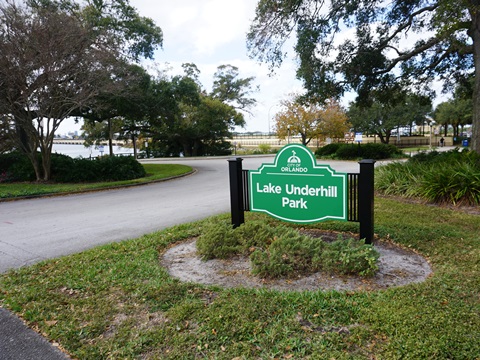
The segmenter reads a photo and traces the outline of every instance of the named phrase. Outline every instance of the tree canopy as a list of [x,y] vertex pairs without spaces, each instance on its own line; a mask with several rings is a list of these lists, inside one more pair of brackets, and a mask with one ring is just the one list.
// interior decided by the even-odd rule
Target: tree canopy
[[299,59],[298,76],[312,95],[323,99],[340,95],[349,90],[355,90],[360,98],[367,97],[371,90],[380,90],[400,78],[418,86],[424,85],[436,78],[443,80],[445,85],[449,86],[473,73],[475,74],[472,147],[480,154],[480,8],[477,0],[400,0],[386,1],[340,0],[329,2],[322,0],[259,0],[247,40],[251,55],[269,63],[274,67],[280,64],[284,58],[284,45],[294,31],[297,35],[295,49]]
[[[151,56],[153,49],[161,43],[161,30],[145,18],[140,18],[134,9],[125,0],[91,0],[79,5],[71,1],[31,0],[19,6],[13,0],[0,4],[0,112],[1,129],[9,128],[8,135],[15,142],[17,148],[27,154],[34,168],[38,180],[50,180],[50,161],[54,135],[62,121],[68,117],[80,114],[87,109],[94,109],[98,114],[102,96],[122,93],[122,86],[129,86],[124,80],[131,76],[125,76],[128,62],[142,56]],[[109,24],[108,18],[119,20],[115,25]],[[41,166],[36,152],[39,147],[41,154]],[[92,15],[93,7],[100,11]]]
[[302,96],[296,94],[292,94],[289,99],[282,101],[283,110],[277,113],[275,117],[277,136],[282,139],[299,134],[303,145],[307,145],[315,138],[343,138],[344,134],[350,127],[347,121],[347,116],[343,110],[335,100],[328,101],[325,106],[321,106],[315,103],[306,103]]
[[402,90],[396,89],[389,95],[389,101],[385,101],[384,94],[376,92],[371,92],[369,99],[370,106],[363,106],[363,102],[359,102],[351,103],[348,112],[348,116],[351,123],[355,130],[379,136],[380,142],[388,144],[393,130],[402,127],[412,127],[413,123],[420,125],[424,123],[426,116],[430,114],[432,106],[431,101],[428,97]]
[[[208,94],[199,82],[199,71],[195,64],[188,63],[183,65],[184,74],[174,76],[170,79],[166,77],[156,80],[155,91],[158,112],[149,118],[149,125],[146,135],[152,138],[153,147],[165,155],[177,155],[191,156],[225,154],[230,153],[230,144],[223,139],[230,137],[234,127],[245,125],[244,116],[234,104],[244,104],[248,107],[249,102],[246,98],[252,78],[243,79],[238,77],[238,69],[228,65],[222,66],[218,69],[233,69],[233,77],[219,81],[227,89],[235,89],[235,91],[227,91],[219,90],[219,86],[214,85],[212,93]],[[217,71],[213,81],[218,81],[219,76]]]
[[217,70],[214,76],[214,80],[212,92],[212,96],[238,109],[246,111],[256,103],[256,99],[250,97],[253,93],[258,90],[258,87],[253,88],[254,77],[239,78],[239,70],[237,67],[230,65],[222,65],[217,68]]

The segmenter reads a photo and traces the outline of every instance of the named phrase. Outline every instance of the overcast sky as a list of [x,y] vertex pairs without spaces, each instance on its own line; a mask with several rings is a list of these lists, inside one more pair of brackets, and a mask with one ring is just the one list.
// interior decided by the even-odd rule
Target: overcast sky
[[[292,49],[287,49],[291,57],[270,77],[267,65],[251,59],[247,56],[246,43],[246,34],[254,16],[257,0],[130,0],[130,4],[136,8],[140,15],[152,18],[163,31],[164,38],[163,49],[156,50],[154,64],[143,64],[145,66],[163,69],[171,68],[171,75],[181,74],[181,63],[195,63],[201,72],[200,81],[207,90],[211,90],[213,75],[219,65],[232,65],[238,67],[242,78],[252,76],[256,77],[255,84],[260,86],[260,91],[256,94],[257,104],[250,115],[245,116],[247,125],[243,131],[260,131],[265,132],[273,128],[273,117],[279,109],[279,101],[286,98],[291,92],[302,92],[301,82],[295,78],[296,63]],[[69,122],[60,128],[60,134],[80,127]],[[351,95],[343,99],[342,103],[346,105],[355,98]]]
[[[181,63],[195,63],[201,72],[200,81],[207,90],[211,90],[213,75],[219,65],[232,65],[238,67],[242,78],[252,76],[256,77],[255,84],[260,86],[260,91],[256,93],[257,105],[252,111],[252,115],[245,114],[247,125],[243,131],[268,131],[268,127],[273,128],[272,118],[279,107],[276,105],[290,93],[302,89],[301,83],[295,78],[295,64],[293,60],[288,61],[270,77],[267,64],[261,64],[247,56],[246,43],[246,34],[254,16],[257,0],[162,0],[158,1],[144,0],[130,0],[130,4],[136,8],[141,16],[151,17],[162,30],[164,37],[163,49],[157,50],[155,54],[154,64],[142,64],[148,68],[156,67],[162,70],[171,68],[170,75],[182,74]],[[69,121],[60,128],[59,133],[71,131],[80,127]]]

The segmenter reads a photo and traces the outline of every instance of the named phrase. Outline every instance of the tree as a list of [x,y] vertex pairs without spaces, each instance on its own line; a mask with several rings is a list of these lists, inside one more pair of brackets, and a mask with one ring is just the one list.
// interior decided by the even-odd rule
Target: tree
[[80,6],[75,0],[27,0],[28,6],[33,9],[42,9],[56,12],[60,11],[79,18],[86,27],[90,28],[93,32],[93,36],[101,39],[104,44],[108,44],[122,50],[122,54],[137,63],[142,58],[147,58],[152,59],[154,52],[157,48],[162,46],[163,40],[163,34],[161,29],[150,18],[140,16],[135,8],[130,5],[128,0],[86,0],[82,1]]
[[364,102],[358,101],[349,105],[348,116],[355,130],[377,135],[382,143],[388,144],[393,130],[396,128],[411,126],[415,123],[418,125],[423,123],[427,114],[431,113],[431,101],[428,97],[412,93],[394,88],[385,99],[385,94],[376,92],[371,92],[367,106]]
[[410,137],[412,134],[412,129],[414,125],[420,126],[424,124],[426,120],[427,116],[430,116],[432,112],[432,101],[430,97],[431,96],[407,92],[404,101],[398,105],[398,112],[399,123],[404,123],[403,118],[406,122],[406,126],[407,124],[410,128]]
[[258,85],[256,88],[252,88],[252,84],[255,79],[254,77],[243,78],[239,78],[239,72],[237,67],[229,65],[222,65],[217,68],[217,71],[214,75],[214,80],[212,92],[211,96],[232,106],[237,109],[248,111],[248,109],[255,105],[256,99],[249,97],[253,92],[258,91]]
[[472,86],[474,83],[472,78],[469,78],[464,81],[458,83],[453,95],[453,98],[445,102],[438,104],[434,113],[434,117],[436,121],[444,126],[446,136],[448,125],[452,125],[454,132],[454,137],[459,137],[459,127],[472,123],[472,112],[473,108],[472,101],[472,93],[473,91]]
[[[473,125],[472,148],[480,154],[480,15],[478,0],[404,0],[382,1],[340,0],[329,2],[321,0],[301,0],[285,1],[259,0],[256,10],[256,15],[247,38],[249,49],[252,55],[275,66],[281,63],[284,56],[283,46],[293,31],[297,32],[296,52],[299,59],[298,75],[312,95],[323,99],[340,95],[347,90],[355,90],[361,98],[367,96],[372,89],[379,90],[399,77],[417,84],[428,84],[433,78],[441,78],[447,87],[474,72],[475,81],[473,99]],[[339,40],[341,31],[354,27],[354,34]]]
[[322,110],[317,104],[305,104],[300,102],[298,95],[292,94],[290,99],[284,100],[279,103],[285,108],[275,115],[276,127],[277,136],[281,139],[289,138],[292,135],[300,134],[303,145],[308,145],[312,139],[320,135],[320,129],[319,125],[321,121],[322,114]]
[[11,136],[10,137],[10,132],[14,130],[11,127],[11,122],[8,116],[6,115],[2,115],[0,114],[1,119],[0,120],[0,154],[11,151],[11,150],[15,148],[15,145]]
[[[140,56],[151,56],[154,48],[161,39],[161,32],[149,19],[140,18],[127,1],[117,0],[106,1],[98,0],[87,2],[84,8],[71,1],[29,0],[26,6],[18,6],[14,3],[0,4],[0,87],[4,89],[0,102],[0,114],[5,115],[1,118],[12,122],[14,131],[10,134],[16,138],[17,147],[27,154],[34,168],[38,180],[50,180],[50,160],[54,134],[63,120],[72,115],[77,115],[86,109],[92,109],[99,104],[102,95],[118,92],[117,70],[124,67],[126,59],[135,60]],[[41,154],[41,166],[37,154],[38,148]]]
[[328,101],[320,116],[319,129],[318,134],[324,139],[328,138],[335,139],[343,139],[345,135],[345,132],[349,131],[352,125],[348,122],[348,118],[344,110],[336,100],[332,99]]
[[[109,145],[109,155],[114,157],[113,150],[112,140],[115,133],[119,133],[125,135],[123,130],[127,130],[130,136],[124,137],[129,139],[133,136],[133,142],[137,131],[135,121],[139,122],[143,120],[151,110],[148,109],[152,106],[151,83],[151,78],[142,67],[125,63],[120,65],[113,69],[115,76],[111,76],[112,86],[117,91],[99,91],[99,93],[95,98],[90,107],[85,107],[80,111],[78,115],[82,116],[87,124],[84,128],[84,134],[90,141],[103,140],[107,140]],[[96,127],[94,122],[106,122],[105,126]],[[104,131],[98,132],[99,129],[104,127]],[[96,135],[101,136],[96,139]],[[122,126],[121,122],[126,123]]]
[[442,103],[438,104],[435,110],[434,115],[434,119],[440,124],[444,126],[445,132],[445,136],[449,125],[453,126],[454,137],[458,137],[460,134],[460,130],[459,128],[471,123],[472,115],[471,113],[472,109],[471,99],[452,99]]
[[[54,135],[60,124],[75,111],[91,101],[98,94],[98,89],[108,84],[108,69],[115,65],[117,54],[111,50],[107,51],[91,37],[88,29],[76,18],[62,12],[54,12],[42,9],[35,11],[9,4],[0,6],[0,79],[4,94],[0,100],[0,113],[3,119],[12,122],[14,130],[10,133],[18,148],[26,154],[32,163],[38,181],[50,179],[50,161]],[[40,149],[41,163],[36,153]]]
[[89,147],[93,145],[99,146],[104,141],[108,141],[113,138],[114,134],[121,132],[123,121],[123,119],[117,118],[112,118],[109,123],[102,122],[88,121],[88,120],[84,122],[81,128],[82,132],[82,138],[84,139],[84,143],[85,147]]
[[225,138],[231,137],[231,131],[237,126],[244,126],[244,117],[231,106],[209,96],[202,96],[199,106],[183,106],[183,115],[180,120],[178,126],[178,142],[181,144],[184,156],[217,155],[221,152],[229,152],[230,145],[224,142]]
[[392,132],[393,129],[398,126],[398,122],[396,120],[389,116],[390,110],[378,102],[376,102],[369,107],[362,107],[354,103],[351,103],[348,112],[349,119],[356,131],[363,132],[367,134],[374,134],[379,136],[381,142],[387,144],[389,143]]
[[[245,93],[242,89],[243,85],[237,84],[238,92],[230,93],[219,91],[216,86],[210,95],[202,88],[198,80],[200,72],[194,64],[183,64],[184,76],[175,76],[170,80],[165,78],[159,80],[156,86],[157,112],[149,119],[150,127],[149,136],[153,138],[154,144],[164,155],[180,155],[191,156],[224,154],[229,152],[230,144],[223,140],[229,138],[235,126],[245,126],[244,116],[231,103],[236,102],[241,103],[244,99]],[[237,81],[228,80],[233,84]],[[226,84],[227,80],[221,83]]]

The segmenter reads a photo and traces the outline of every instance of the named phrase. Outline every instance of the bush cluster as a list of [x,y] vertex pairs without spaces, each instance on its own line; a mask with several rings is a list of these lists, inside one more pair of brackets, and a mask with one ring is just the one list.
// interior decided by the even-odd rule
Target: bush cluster
[[316,150],[315,154],[320,157],[327,157],[335,159],[342,159],[346,160],[355,159],[371,159],[378,160],[398,157],[402,155],[402,151],[395,146],[390,144],[377,143],[357,144],[353,144],[333,143],[324,146]]
[[320,238],[312,238],[284,225],[274,227],[262,221],[250,221],[235,229],[229,224],[225,222],[210,222],[205,225],[197,242],[197,251],[204,260],[216,258],[224,259],[242,255],[249,256],[252,266],[252,273],[264,277],[271,278],[286,277],[301,273],[313,273],[321,270],[343,274],[356,274],[364,276],[373,276],[378,269],[377,262],[379,255],[372,245],[367,245],[363,241],[351,239],[345,240],[340,236],[337,241],[330,243],[325,242]]
[[387,195],[391,195],[407,197],[418,197],[430,202],[458,205],[480,205],[480,155],[472,151],[455,149],[447,152],[438,152],[420,153],[414,156],[404,163],[393,163],[376,169],[375,186],[377,190]]
[[10,152],[12,153],[0,154],[0,182],[28,181],[31,181],[35,180],[35,174],[31,163],[27,157],[19,152]]
[[[115,157],[105,156],[95,160],[91,160],[84,158],[72,158],[68,156],[60,154],[52,154],[51,163],[52,181],[63,183],[95,182],[129,180],[146,176],[145,170],[141,164],[132,157]],[[32,165],[26,156],[18,152],[7,153],[0,155],[0,181],[6,182],[23,181],[35,181],[35,174]]]

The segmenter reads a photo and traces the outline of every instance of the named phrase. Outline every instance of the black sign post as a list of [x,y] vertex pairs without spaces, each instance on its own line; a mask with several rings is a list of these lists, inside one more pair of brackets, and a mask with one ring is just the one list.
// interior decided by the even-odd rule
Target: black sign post
[[371,244],[374,236],[374,167],[375,161],[370,159],[360,160],[360,172],[358,182],[358,212],[360,227],[360,239],[365,239],[365,243]]
[[242,178],[242,158],[237,157],[237,158],[228,159],[229,165],[230,191],[231,211],[231,218],[233,227],[237,227],[244,223],[243,193]]

